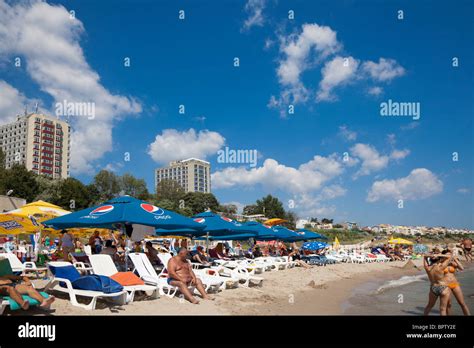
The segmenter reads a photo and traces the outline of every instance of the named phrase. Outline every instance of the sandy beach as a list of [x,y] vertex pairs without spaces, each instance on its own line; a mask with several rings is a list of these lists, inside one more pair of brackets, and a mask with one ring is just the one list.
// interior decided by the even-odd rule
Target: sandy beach
[[[406,262],[373,263],[367,264],[339,264],[320,267],[316,266],[308,269],[298,267],[286,270],[266,272],[260,275],[265,279],[262,287],[258,287],[230,289],[214,294],[215,301],[203,301],[198,305],[194,305],[176,297],[172,299],[165,297],[153,300],[145,298],[123,306],[114,306],[106,302],[98,302],[96,311],[88,311],[72,306],[64,294],[55,294],[57,299],[48,312],[35,309],[24,313],[17,311],[12,315],[163,315],[336,315],[343,314],[343,304],[351,295],[354,288],[368,280],[382,280],[397,279],[404,275],[412,275],[420,273],[420,263],[418,259],[415,263],[418,269],[411,266],[404,267]],[[33,280],[38,289],[45,285],[45,280]]]

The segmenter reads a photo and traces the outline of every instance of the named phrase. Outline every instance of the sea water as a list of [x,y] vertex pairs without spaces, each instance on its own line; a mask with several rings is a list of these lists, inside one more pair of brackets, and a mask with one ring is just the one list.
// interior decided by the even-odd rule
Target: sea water
[[[370,281],[354,289],[350,298],[342,304],[342,309],[344,314],[376,315],[423,315],[424,308],[428,301],[429,290],[430,284],[424,271],[417,275],[409,276],[404,276],[398,279],[391,280],[381,283],[377,281]],[[474,267],[472,266],[456,274],[456,277],[460,283],[464,295],[465,301],[471,311],[474,315]],[[452,313],[455,315],[463,315],[462,311],[455,298],[451,295],[452,305]],[[439,315],[439,299],[430,313],[432,315]]]

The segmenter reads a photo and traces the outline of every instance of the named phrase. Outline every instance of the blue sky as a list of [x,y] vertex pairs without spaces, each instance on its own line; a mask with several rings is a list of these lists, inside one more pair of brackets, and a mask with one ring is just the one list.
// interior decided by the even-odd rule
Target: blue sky
[[[301,217],[332,217],[339,221],[357,221],[364,225],[387,223],[410,225],[437,225],[473,228],[473,69],[473,3],[468,1],[456,1],[450,4],[439,1],[261,1],[63,1],[16,3],[0,1],[0,59],[0,111],[6,121],[26,103],[39,102],[43,110],[51,111],[58,100],[92,101],[97,104],[97,117],[93,120],[73,117],[73,175],[88,183],[100,168],[111,168],[119,174],[129,172],[146,180],[150,190],[154,190],[153,169],[177,157],[201,156],[212,163],[213,191],[222,203],[235,202],[245,205],[268,193],[276,195]],[[421,117],[416,121],[409,117],[381,117],[379,104],[388,101],[420,103]],[[225,146],[237,150],[258,150],[259,158],[255,169],[247,164],[217,163],[217,151]],[[22,57],[22,68],[11,67],[14,57]],[[452,57],[459,57],[459,67],[452,67]],[[179,10],[185,10],[185,20],[178,20]],[[131,67],[124,67],[124,57],[130,57]],[[287,114],[288,105],[294,105],[295,114]],[[179,105],[185,105],[185,114],[178,114]],[[70,10],[75,10],[75,19],[67,18]],[[234,67],[234,57],[239,57],[240,67]],[[294,10],[294,19],[288,19],[288,10]],[[453,152],[457,152],[460,160],[452,161]],[[125,152],[130,153],[131,161],[124,161]],[[399,9],[403,11],[403,20],[397,18]]]

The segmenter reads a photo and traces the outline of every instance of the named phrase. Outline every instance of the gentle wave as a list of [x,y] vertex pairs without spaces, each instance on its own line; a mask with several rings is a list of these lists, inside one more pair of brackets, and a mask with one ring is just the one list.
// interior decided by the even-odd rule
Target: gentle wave
[[377,289],[376,292],[378,294],[390,289],[406,285],[414,282],[427,281],[428,279],[427,275],[425,274],[421,274],[423,275],[408,276],[404,276],[398,279],[389,281],[384,284]]

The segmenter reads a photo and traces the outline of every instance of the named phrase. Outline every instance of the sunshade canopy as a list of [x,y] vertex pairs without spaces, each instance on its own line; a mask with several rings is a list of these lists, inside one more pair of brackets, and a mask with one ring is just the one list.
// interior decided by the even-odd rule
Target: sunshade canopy
[[407,240],[402,238],[397,238],[393,239],[393,238],[388,241],[389,244],[400,244],[409,245],[413,245],[413,242]]
[[45,225],[57,229],[61,229],[79,227],[91,227],[115,229],[124,224],[137,224],[155,227],[155,228],[172,229],[187,228],[191,229],[202,230],[205,226],[181,215],[161,208],[135,198],[128,196],[123,196],[104,202],[103,204],[82,210],[44,222]]
[[11,234],[32,233],[37,233],[40,229],[40,224],[45,221],[60,216],[68,215],[70,212],[50,203],[45,202],[40,200],[40,201],[30,203],[25,205],[20,208],[4,213],[0,214],[0,234]]
[[327,244],[323,242],[307,242],[303,244],[301,248],[304,250],[316,250],[323,249],[329,246]]
[[295,240],[295,241],[299,241],[317,239],[328,239],[327,237],[318,233],[304,229],[299,229],[295,231],[300,237],[296,237]]
[[212,212],[204,212],[193,216],[193,221],[205,227],[198,231],[192,231],[188,228],[182,229],[178,229],[171,231],[165,231],[162,229],[157,229],[156,234],[160,236],[169,235],[186,236],[193,237],[191,236],[197,237],[209,234],[210,237],[223,237],[244,234],[250,234],[254,236],[256,233],[251,229],[236,221],[226,217],[224,217]]
[[281,224],[286,222],[288,221],[280,218],[271,218],[273,219],[269,219],[264,222],[265,225],[270,226],[280,225]]

